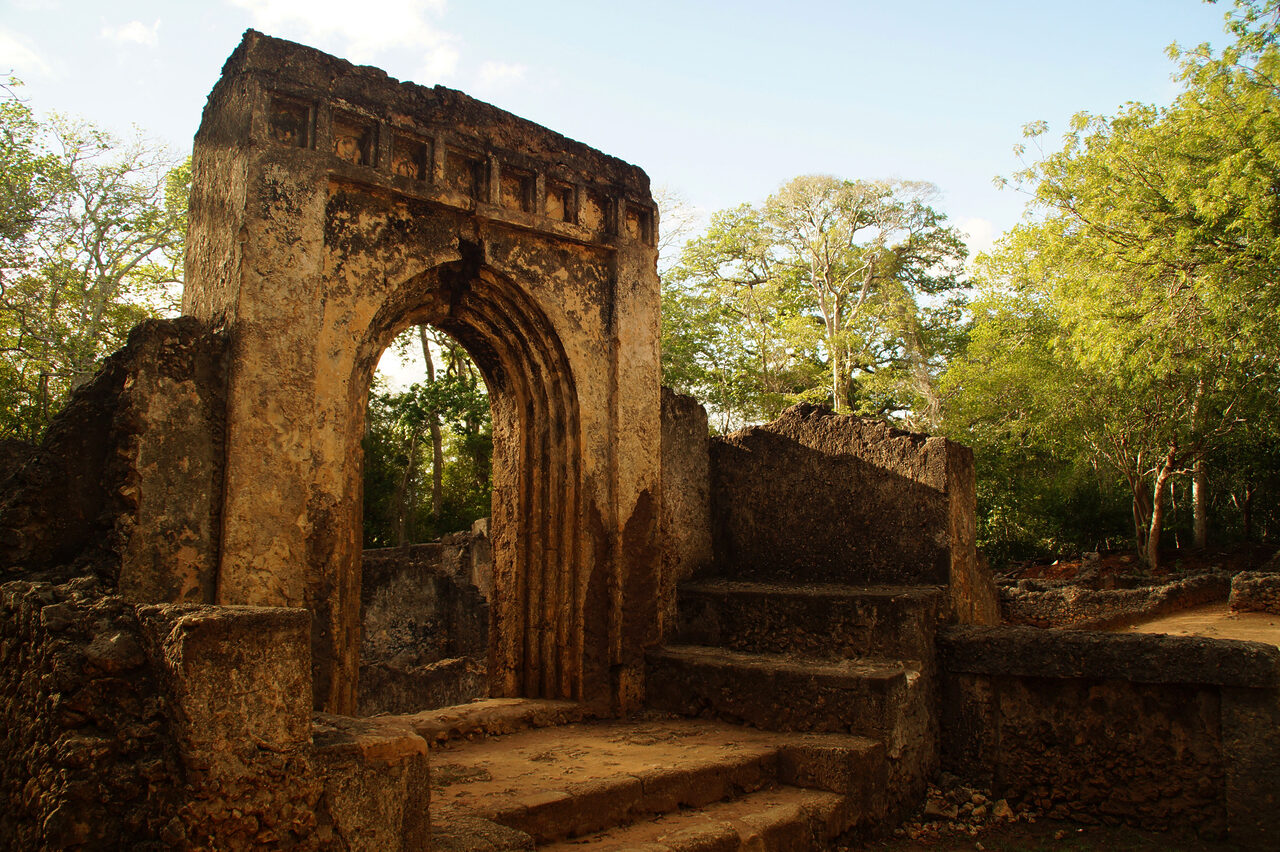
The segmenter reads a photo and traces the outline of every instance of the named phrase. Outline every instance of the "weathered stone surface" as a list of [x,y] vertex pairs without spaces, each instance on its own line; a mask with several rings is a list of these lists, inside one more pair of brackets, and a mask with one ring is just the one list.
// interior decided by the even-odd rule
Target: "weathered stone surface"
[[1232,578],[1230,589],[1229,606],[1233,611],[1256,611],[1280,614],[1280,573],[1240,572]]
[[885,659],[929,660],[934,654],[934,630],[944,606],[944,592],[935,588],[857,587],[829,584],[791,585],[724,580],[685,582],[680,588],[679,628],[674,641],[686,644],[722,647],[737,651],[797,654],[817,658],[870,656]]
[[182,769],[169,726],[170,710],[155,672],[142,651],[142,634],[132,606],[115,596],[104,596],[97,580],[82,578],[57,586],[13,581],[0,586],[0,839],[0,846],[9,849],[115,848],[170,849],[171,823],[179,806]]
[[488,666],[494,693],[578,698],[633,707],[643,694],[643,649],[657,639],[660,456],[656,212],[643,171],[450,89],[413,86],[307,48],[248,32],[212,92],[196,142],[184,310],[229,331],[233,344],[227,405],[227,464],[218,595],[221,603],[304,606],[314,611],[312,654],[316,706],[343,712],[356,708],[360,592],[358,511],[360,444],[367,392],[379,354],[398,332],[413,323],[432,323],[464,344],[486,376],[494,418],[493,619],[497,631]]
[[320,808],[347,850],[374,852],[385,850],[418,850],[430,848],[430,791],[427,743],[403,722],[387,718],[356,719],[318,714],[314,730],[315,758],[324,782],[324,794]]
[[309,614],[302,610],[287,608],[164,605],[141,607],[138,615],[171,675],[172,690],[185,757],[203,763],[217,759],[229,744],[244,749],[264,748],[279,753],[295,752],[311,742],[311,710],[306,698],[309,663]]
[[960,776],[1059,817],[1105,818],[1155,828],[1189,824],[1208,837],[1228,834],[1247,844],[1273,845],[1280,836],[1280,824],[1275,817],[1275,768],[1280,742],[1275,733],[1280,704],[1280,649],[1259,643],[1154,635],[1121,635],[1011,627],[958,627],[945,629],[939,637],[942,690],[942,766]]
[[[1064,819],[1080,813],[1094,818],[1104,816],[1154,829],[1190,824],[1206,835],[1221,836],[1227,827],[1224,787],[1225,767],[1219,738],[1220,712],[1217,689],[1207,686],[1135,683],[1098,679],[969,676],[944,688],[943,767],[971,781],[990,780],[997,795],[1024,802]],[[971,748],[973,742],[985,743],[985,748]]]
[[821,837],[833,837],[858,822],[874,819],[878,782],[883,780],[883,748],[860,738],[829,734],[776,734],[703,721],[658,719],[646,721],[601,721],[517,733],[481,740],[453,743],[432,751],[437,820],[447,833],[464,818],[479,818],[512,827],[542,843],[645,820],[661,814],[665,823],[683,809],[705,809],[714,814],[718,802],[739,797],[775,784],[793,785],[827,792],[814,800],[840,806],[824,815],[832,819],[832,829]]
[[[188,781],[181,812],[184,842],[194,847],[240,849],[295,843],[314,837],[319,829],[316,812],[322,789],[311,746],[311,712],[309,698],[309,613],[287,608],[193,606],[171,604],[138,607],[138,616],[173,711],[172,731]],[[324,834],[308,841],[324,846]]]
[[478,588],[471,584],[473,536],[463,534],[435,544],[363,552],[361,671],[358,710],[360,714],[405,713],[466,702],[489,693],[485,663],[489,648],[488,604]]
[[1230,837],[1248,848],[1273,848],[1280,844],[1280,690],[1252,689],[1231,687],[1222,689],[1220,698],[1223,759],[1225,770],[1225,800]]
[[998,616],[993,582],[976,559],[972,452],[945,439],[905,433],[878,422],[833,413],[819,406],[799,405],[789,409],[776,421],[711,441],[711,496],[716,573],[735,578],[875,585],[944,585],[950,590],[953,617],[964,623],[996,623]]
[[1128,589],[1094,589],[1072,584],[1049,586],[1043,582],[1024,580],[1014,585],[1002,585],[999,590],[1001,609],[1005,623],[1044,627],[1065,627],[1087,629],[1108,629],[1172,613],[1204,603],[1222,600],[1228,594],[1229,582],[1226,574],[1204,574],[1159,585]]
[[508,699],[498,698],[479,700],[456,706],[395,717],[405,722],[420,736],[431,743],[444,743],[448,741],[506,734],[531,728],[550,727],[581,721],[589,716],[585,707],[580,703],[540,699]]
[[131,600],[146,602],[175,601],[207,602],[212,600],[217,548],[217,505],[221,498],[223,409],[223,339],[192,318],[147,322],[134,328],[125,347],[110,357],[94,379],[77,389],[47,431],[41,447],[8,453],[10,467],[0,505],[0,577],[35,576],[56,580],[92,570]]
[[1116,634],[1061,630],[1043,630],[1027,627],[973,627],[947,627],[938,634],[942,668],[949,672],[1030,677],[1116,679],[1138,683],[1205,684],[1275,689],[1280,686],[1280,648],[1260,643],[1154,634]]
[[677,584],[694,574],[709,567],[713,557],[711,534],[709,476],[709,439],[706,411],[696,400],[663,387],[661,399],[662,474],[662,602],[660,610],[663,637],[669,636],[676,627],[677,605]]
[[4,733],[0,749],[0,836],[17,848],[248,849],[282,848],[315,849],[340,847],[344,840],[316,820],[322,788],[311,754],[306,613],[300,611],[230,612],[213,607],[173,605],[141,607],[106,592],[98,581],[82,577],[59,586],[13,582],[0,587],[0,726]]
[[847,732],[885,742],[890,758],[899,758],[908,741],[920,733],[912,725],[918,720],[907,709],[920,674],[896,662],[860,660],[819,661],[797,660],[777,655],[744,653],[694,646],[669,646],[650,653],[651,677],[650,702],[655,708],[690,716],[708,716],[773,730]]

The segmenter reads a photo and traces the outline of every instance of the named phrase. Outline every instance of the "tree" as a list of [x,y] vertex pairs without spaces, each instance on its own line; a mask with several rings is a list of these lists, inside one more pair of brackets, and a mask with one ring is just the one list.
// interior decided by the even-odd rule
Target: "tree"
[[957,292],[965,248],[958,232],[929,204],[936,190],[924,183],[851,181],[813,174],[791,180],[759,206],[745,205],[715,214],[704,235],[687,243],[679,264],[664,281],[664,379],[699,394],[729,419],[747,420],[775,415],[784,405],[804,399],[828,399],[836,410],[926,420],[933,416],[932,384],[939,327],[951,311],[945,300]]
[[[487,394],[477,368],[456,341],[420,326],[401,335],[392,346],[403,353],[415,347],[425,347],[427,379],[394,393],[379,390],[378,379],[370,396],[364,445],[364,538],[366,547],[401,546],[415,541],[430,540],[467,526],[490,512],[492,431]],[[424,470],[430,470],[431,488],[425,496],[420,483]]]
[[[1131,495],[1135,542],[1150,566],[1158,568],[1168,492],[1176,477],[1193,476],[1197,539],[1203,545],[1207,531],[1209,463],[1228,436],[1257,429],[1259,410],[1250,400],[1275,399],[1280,389],[1280,353],[1274,343],[1280,333],[1280,172],[1280,91],[1274,82],[1280,63],[1273,35],[1245,29],[1234,46],[1216,57],[1204,46],[1183,57],[1184,91],[1168,109],[1132,103],[1111,118],[1076,115],[1059,151],[1042,156],[1017,175],[1043,220],[1016,228],[979,267],[983,293],[966,358],[951,367],[947,388],[956,402],[950,423],[966,436],[984,421],[1035,421],[1045,436],[1052,435],[1057,459],[1076,453],[1123,479]],[[1007,405],[1020,397],[1007,378],[1024,367],[1038,390],[1034,408]],[[1040,122],[1027,128],[1032,140],[1041,139],[1046,127]],[[1021,313],[1010,304],[1035,307]]]
[[96,127],[56,117],[41,126],[26,105],[9,96],[0,108],[0,156],[5,164],[0,283],[0,393],[4,398],[0,435],[31,440],[37,437],[70,391],[91,377],[104,355],[121,346],[129,329],[142,319],[173,308],[182,265],[190,175],[188,163],[175,165],[163,149],[140,138],[122,142]]

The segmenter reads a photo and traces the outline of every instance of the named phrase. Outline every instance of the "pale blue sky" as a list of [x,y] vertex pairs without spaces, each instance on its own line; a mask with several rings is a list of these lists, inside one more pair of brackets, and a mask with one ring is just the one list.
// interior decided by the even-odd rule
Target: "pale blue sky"
[[1078,109],[1107,113],[1128,100],[1167,103],[1175,91],[1165,47],[1171,42],[1223,44],[1223,6],[1187,0],[1125,0],[918,2],[607,2],[497,2],[450,0],[112,0],[0,0],[0,69],[23,77],[33,107],[80,115],[119,130],[135,123],[180,151],[188,150],[206,95],[246,27],[303,42],[422,84],[443,82],[646,168],[655,185],[667,185],[704,211],[762,199],[786,179],[801,173],[826,172],[849,178],[892,177],[933,181],[942,191],[939,206],[971,234],[976,248],[1016,222],[1024,204],[1014,191],[996,191],[991,179],[1018,167],[1011,151],[1025,122],[1045,118],[1057,132]]

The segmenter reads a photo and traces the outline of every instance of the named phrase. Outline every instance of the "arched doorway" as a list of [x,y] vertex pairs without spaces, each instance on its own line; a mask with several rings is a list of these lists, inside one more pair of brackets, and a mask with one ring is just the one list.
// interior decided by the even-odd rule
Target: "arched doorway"
[[[568,438],[580,432],[578,401],[570,366],[550,324],[535,303],[495,272],[460,261],[425,271],[399,286],[375,317],[355,360],[354,388],[364,388],[364,396],[354,400],[353,416],[362,418],[377,359],[397,334],[410,325],[428,324],[446,332],[463,345],[481,369],[488,387],[494,430],[493,499],[490,529],[495,569],[492,639],[488,657],[491,695],[582,698],[582,631],[575,628],[585,593],[581,560],[583,515],[577,487],[582,467],[580,444]],[[348,438],[358,442],[364,422]]]
[[495,426],[495,550],[501,552],[491,667],[495,694],[573,698],[619,709],[635,705],[643,695],[643,651],[657,639],[659,447],[658,288],[655,266],[656,213],[643,171],[457,92],[406,85],[317,51],[250,32],[224,68],[196,137],[184,311],[227,329],[231,340],[217,586],[218,603],[307,607],[313,612],[312,661],[315,706],[350,713],[355,705],[359,628],[359,439],[369,380],[378,355],[398,329],[428,321],[460,340],[481,366],[491,389]]

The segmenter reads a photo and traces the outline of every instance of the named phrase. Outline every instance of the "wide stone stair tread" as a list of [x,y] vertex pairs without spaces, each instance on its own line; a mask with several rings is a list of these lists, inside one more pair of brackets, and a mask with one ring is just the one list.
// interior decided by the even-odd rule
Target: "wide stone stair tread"
[[703,646],[668,646],[648,652],[648,702],[655,709],[690,716],[701,716],[778,731],[825,731],[850,733],[897,744],[894,732],[899,730],[913,690],[920,676],[918,666],[907,661],[864,658],[822,660],[775,654],[750,653]]
[[704,577],[680,582],[681,591],[704,592],[756,593],[775,595],[788,595],[834,597],[842,598],[849,597],[928,600],[940,596],[943,589],[933,586],[872,585],[847,584],[830,582],[801,583],[763,580],[748,580],[725,577]]
[[785,786],[759,790],[735,799],[719,802],[694,810],[684,810],[658,816],[596,834],[538,846],[538,850],[610,852],[625,850],[644,850],[648,852],[702,852],[743,849],[788,852],[826,848],[827,842],[854,825],[849,798],[835,793]]
[[860,657],[836,659],[818,659],[789,654],[747,652],[718,647],[691,645],[667,645],[649,652],[650,658],[685,662],[697,666],[712,666],[827,679],[854,679],[860,681],[891,681],[903,679],[915,670],[910,662],[901,660]]
[[847,801],[850,820],[878,815],[885,768],[882,745],[849,735],[771,733],[704,720],[663,718],[644,721],[600,721],[529,730],[470,742],[451,742],[431,750],[432,816],[443,827],[470,819],[486,820],[525,833],[540,843],[596,832],[685,808],[698,808],[778,785],[812,788]]
[[790,584],[721,578],[707,578],[682,583],[679,588],[678,626],[675,643],[718,646],[740,651],[768,653],[788,652],[819,657],[877,656],[919,659],[932,655],[934,626],[943,603],[942,591],[936,587],[862,586],[828,583]]

